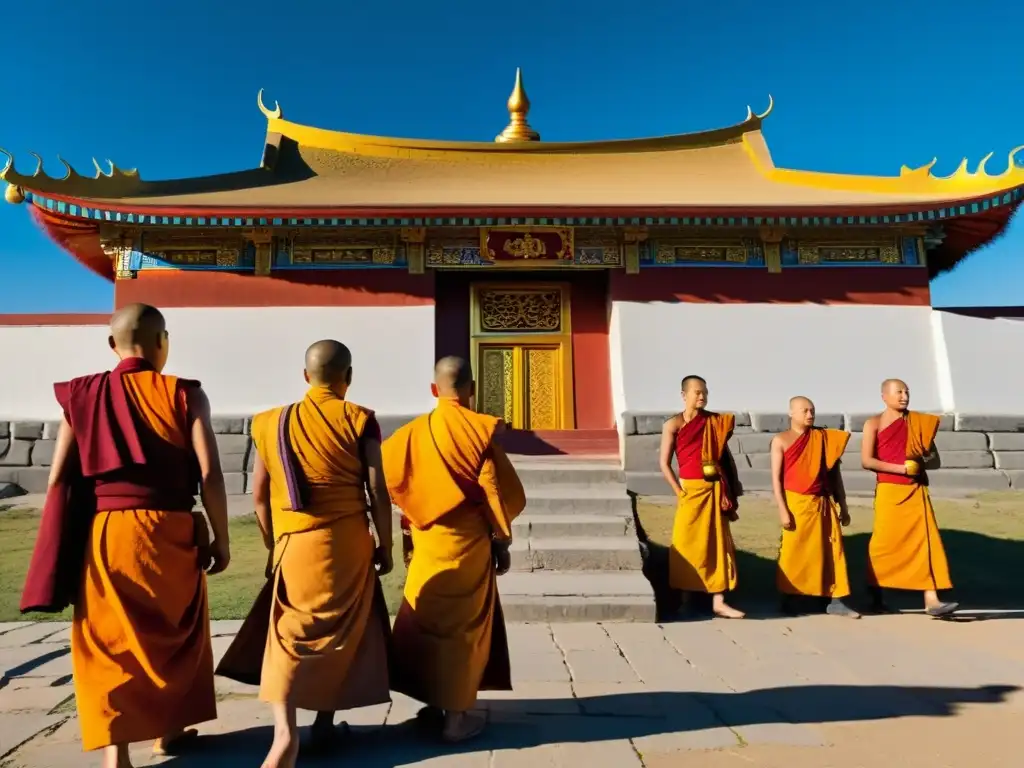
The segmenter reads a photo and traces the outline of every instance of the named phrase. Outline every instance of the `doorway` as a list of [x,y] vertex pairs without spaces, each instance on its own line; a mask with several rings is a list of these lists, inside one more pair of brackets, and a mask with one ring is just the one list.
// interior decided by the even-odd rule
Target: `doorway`
[[471,361],[477,383],[476,406],[478,411],[502,418],[514,430],[562,430],[575,428],[573,393],[573,360],[571,318],[571,292],[568,283],[500,283],[473,283],[470,303]]

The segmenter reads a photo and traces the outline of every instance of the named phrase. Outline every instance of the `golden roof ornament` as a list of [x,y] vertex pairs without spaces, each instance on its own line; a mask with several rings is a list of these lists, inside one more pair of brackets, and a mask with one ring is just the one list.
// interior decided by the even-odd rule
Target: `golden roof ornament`
[[25,199],[25,195],[22,189],[16,185],[8,183],[5,192],[5,201],[15,205],[23,203]]
[[530,127],[527,121],[527,116],[531,105],[523,86],[521,69],[517,67],[514,89],[508,100],[507,105],[510,117],[510,121],[508,125],[494,140],[499,143],[540,141],[540,135]]

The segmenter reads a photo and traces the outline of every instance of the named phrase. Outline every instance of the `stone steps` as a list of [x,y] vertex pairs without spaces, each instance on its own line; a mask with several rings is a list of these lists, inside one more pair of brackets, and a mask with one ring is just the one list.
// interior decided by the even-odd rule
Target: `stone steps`
[[513,569],[519,571],[613,571],[640,570],[643,565],[636,536],[594,537],[567,536],[551,538],[538,538],[532,535],[526,539],[514,539],[511,551]]
[[514,525],[511,572],[498,581],[506,616],[511,621],[655,621],[655,606],[652,588],[641,572],[642,560],[634,526],[632,506],[618,460],[605,457],[585,458],[578,456],[512,456],[512,460],[526,488],[527,508]]
[[564,537],[620,537],[633,535],[633,521],[631,515],[591,514],[580,513],[570,514],[524,514],[513,523],[514,537],[534,537],[544,539]]
[[582,479],[577,483],[553,483],[537,485],[525,485],[527,500],[526,514],[604,514],[631,515],[632,507],[624,482],[592,484]]
[[601,459],[583,460],[578,457],[550,457],[543,459],[532,457],[513,457],[513,463],[524,485],[529,488],[551,484],[561,485],[568,484],[621,484],[625,478],[618,459]]
[[551,621],[577,622],[608,621],[655,621],[655,605],[650,584],[639,571],[600,572],[591,571],[535,572],[511,572],[499,578],[499,590],[506,621],[513,622]]

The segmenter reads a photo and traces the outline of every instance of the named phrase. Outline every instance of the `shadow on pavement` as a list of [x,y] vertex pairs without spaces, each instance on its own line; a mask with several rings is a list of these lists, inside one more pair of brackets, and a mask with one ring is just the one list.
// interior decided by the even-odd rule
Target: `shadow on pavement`
[[[949,717],[963,704],[998,704],[1019,688],[1012,686],[960,688],[881,686],[811,685],[733,693],[696,693],[674,692],[630,693],[574,699],[583,714],[550,714],[553,701],[508,700],[487,702],[491,724],[486,732],[473,742],[453,747],[435,741],[414,721],[380,727],[355,728],[334,757],[320,760],[300,759],[302,765],[358,765],[362,768],[392,768],[463,753],[520,749],[560,743],[592,743],[719,728],[731,729],[755,725],[797,725],[865,721],[915,716]],[[195,753],[170,759],[163,765],[198,768],[258,765],[272,741],[272,727],[262,727],[203,738]]]

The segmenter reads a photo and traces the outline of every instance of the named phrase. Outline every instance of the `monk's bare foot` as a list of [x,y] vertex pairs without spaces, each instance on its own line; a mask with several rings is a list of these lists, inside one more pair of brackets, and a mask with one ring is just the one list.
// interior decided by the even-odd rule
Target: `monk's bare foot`
[[101,768],[133,768],[130,758],[129,753],[128,745],[113,745],[104,749],[101,761]]
[[153,749],[154,754],[160,756],[168,756],[178,754],[192,746],[198,737],[198,731],[195,729],[181,729],[168,734],[154,742]]
[[293,730],[289,730],[276,728],[274,740],[270,750],[261,768],[295,768],[299,750],[299,742],[297,733]]
[[460,743],[479,736],[486,727],[486,717],[480,714],[467,712],[457,713],[448,712],[446,716],[442,737],[444,741],[450,744]]
[[718,594],[713,596],[713,612],[715,616],[728,619],[741,619],[745,618],[745,613],[734,608],[727,604],[722,595]]
[[829,615],[839,616],[852,619],[861,619],[861,614],[847,605],[840,599],[833,599],[828,605],[825,612]]

